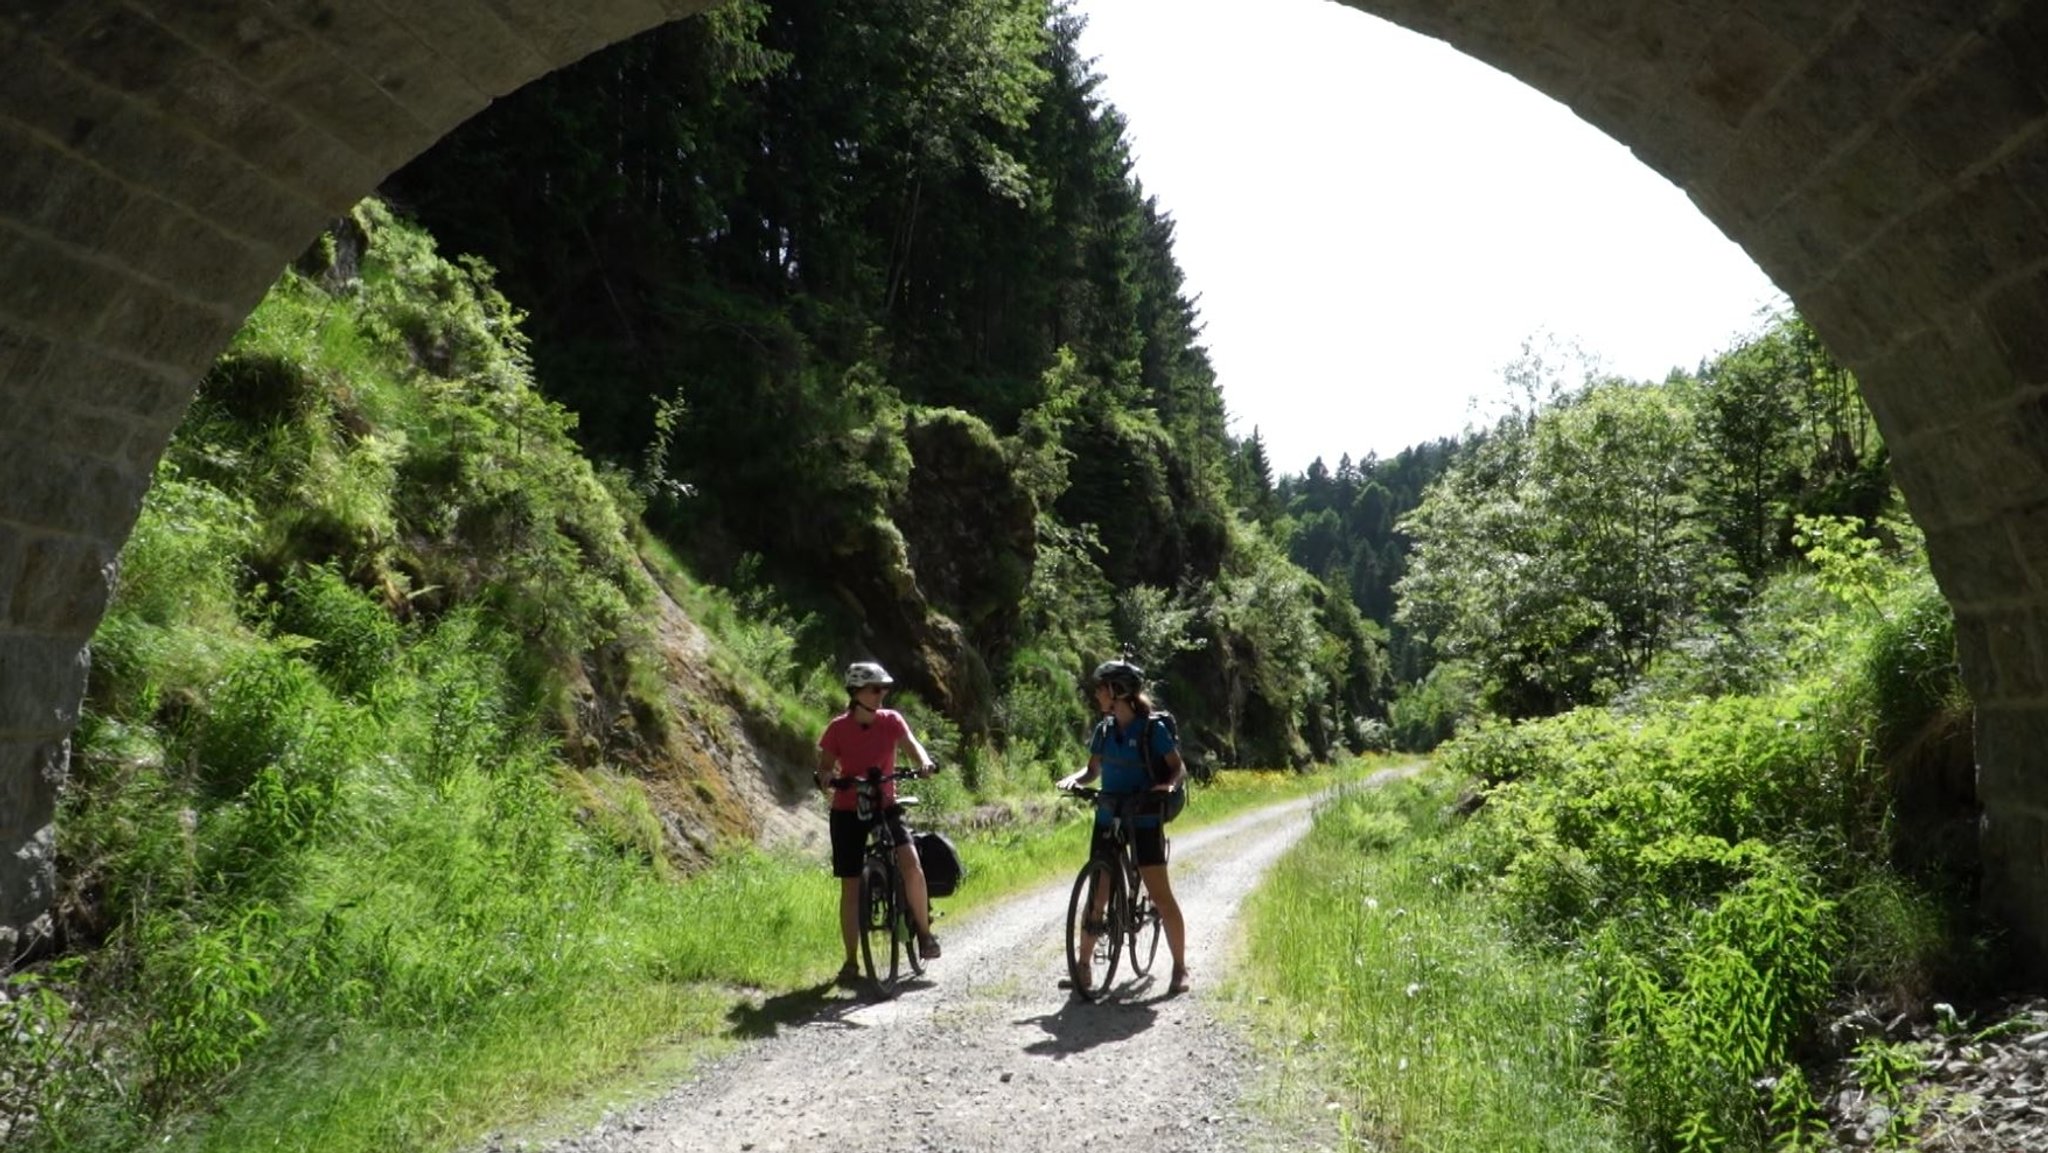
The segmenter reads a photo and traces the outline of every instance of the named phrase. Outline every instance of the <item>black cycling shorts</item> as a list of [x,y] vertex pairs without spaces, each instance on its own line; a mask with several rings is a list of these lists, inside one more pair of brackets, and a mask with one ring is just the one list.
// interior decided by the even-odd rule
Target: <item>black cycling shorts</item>
[[[1163,826],[1128,826],[1131,839],[1134,860],[1139,867],[1166,865],[1168,858],[1168,844]],[[1114,856],[1117,849],[1110,825],[1096,825],[1094,831],[1090,854],[1101,856]]]
[[[832,809],[829,821],[833,875],[842,878],[854,878],[860,875],[866,854],[868,832],[874,823],[874,819],[863,820],[857,811]],[[887,822],[891,837],[897,845],[910,844],[910,835],[903,806],[897,805],[885,809],[880,819]]]

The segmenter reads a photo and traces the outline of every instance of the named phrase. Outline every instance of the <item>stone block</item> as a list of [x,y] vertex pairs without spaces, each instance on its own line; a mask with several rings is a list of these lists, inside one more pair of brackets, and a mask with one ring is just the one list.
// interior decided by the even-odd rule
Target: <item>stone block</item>
[[49,341],[41,337],[0,322],[0,394],[24,392],[29,382],[38,378],[51,357],[53,347]]
[[1960,523],[1989,523],[2010,508],[2048,498],[2048,457],[2037,457],[2024,446],[2024,438],[2012,417],[1988,417],[1984,420],[1925,437],[1915,443],[1915,461],[1942,475],[1942,499]]
[[1991,0],[1896,0],[1892,3],[1862,4],[1864,19],[1873,24],[1887,39],[1918,60],[1932,60],[1947,54],[1961,41],[1986,27],[1998,5]]
[[2048,325],[2042,321],[2048,316],[2048,272],[2038,271],[1993,292],[1979,303],[1979,312],[2016,383],[2023,386],[2048,384]]
[[1723,192],[1734,206],[1752,221],[1766,219],[1821,163],[1835,143],[1821,136],[1810,124],[1781,108],[1770,107],[1761,110],[1743,128],[1721,182]]
[[2009,402],[2019,389],[1998,345],[1975,312],[1964,307],[1944,314],[1935,327],[1915,333],[1885,350],[1880,360],[1859,376],[1866,399],[1879,417],[1888,444],[1896,448],[1911,436],[1966,420],[1984,409]]
[[68,762],[68,745],[62,740],[0,738],[0,945],[13,944],[0,957],[0,973],[6,973],[23,936],[49,932],[46,913],[54,902],[55,862],[54,816],[56,799]]
[[2043,690],[2048,690],[2048,670],[2044,670],[2036,612],[2024,609],[2010,609],[1958,615],[1956,625],[1959,660],[1970,673],[1974,699],[1980,707],[2048,706]]
[[401,6],[391,14],[395,21],[411,29],[432,52],[449,64],[467,83],[488,97],[503,96],[551,70],[555,65],[508,25],[502,16],[480,0],[438,0]]
[[2010,812],[2026,812],[2048,819],[2048,709],[2037,705],[2030,707],[1980,707],[1976,714],[1976,746],[1979,764],[1978,795],[1987,808]]
[[231,310],[245,296],[252,276],[273,284],[286,262],[280,251],[260,249],[249,240],[224,232],[214,224],[171,202],[154,198],[139,198],[110,223],[108,249],[120,253],[129,267],[164,284],[174,285],[197,301],[222,310]]
[[94,16],[64,47],[64,56],[71,64],[108,87],[156,104],[175,98],[172,89],[194,60],[192,52],[143,14],[118,4],[93,5]]
[[[87,649],[88,635],[65,637],[0,631],[0,743],[28,740],[44,743],[62,738],[75,726],[84,692],[89,662]],[[0,788],[7,784],[5,773],[0,775]]]
[[1787,43],[1804,53],[1816,52],[1820,44],[1833,37],[1844,22],[1845,13],[1857,6],[1848,0],[1736,0],[1730,7],[1768,26]]
[[31,528],[109,541],[121,541],[131,529],[149,473],[123,468],[99,459],[60,450],[44,442],[33,429],[0,429],[0,492],[8,493],[7,514],[14,523]]
[[1910,446],[1894,445],[1891,468],[1894,480],[1911,507],[1916,522],[1929,532],[1939,529],[1975,526],[1982,518],[1965,515],[1970,506],[1967,498],[1959,499],[1951,493],[1950,478],[1945,475],[1934,451],[1920,447],[1920,441],[1930,443],[1939,439],[1940,432],[1923,437]]
[[270,92],[304,119],[370,162],[371,166],[389,172],[432,143],[439,133],[426,125],[381,88],[334,56],[323,55],[303,58],[271,85]]
[[2033,592],[2027,572],[2006,533],[1994,525],[1975,525],[1926,531],[1928,551],[1941,588],[1959,613],[1990,604],[2009,603]]
[[1913,93],[1897,117],[1902,136],[1937,172],[1958,174],[1973,165],[1990,159],[2005,145],[2048,114],[2048,99],[2005,44],[1973,38],[1959,58],[1949,61],[1934,82]]
[[157,21],[214,56],[257,88],[263,87],[299,56],[320,50],[319,45],[277,11],[279,6],[230,3],[191,4],[188,0],[133,0]]
[[13,220],[28,229],[90,250],[103,243],[108,221],[128,203],[132,192],[109,174],[67,154],[24,129],[0,121],[0,219]]
[[112,297],[134,282],[115,271],[48,240],[0,231],[0,285],[6,285],[6,295],[0,298],[0,312],[43,331],[70,333],[93,328],[106,310]]
[[[1965,231],[1976,240],[1979,251],[2000,271],[2041,265],[2048,260],[2048,207],[2027,196],[2023,182],[2028,176],[2002,165],[1958,187],[1947,209],[1954,222],[1948,227]],[[1964,289],[1974,295],[1975,285]]]
[[671,22],[676,19],[659,0],[608,0],[608,2],[590,6],[583,15],[592,30],[609,43],[617,43],[660,25]]
[[1890,126],[1879,126],[1863,141],[1842,154],[1817,178],[1809,198],[1835,243],[1853,248],[1892,225],[1909,218],[1923,202],[1941,190],[1931,173]]
[[310,237],[327,215],[323,208],[254,168],[219,145],[153,113],[128,109],[95,129],[90,142],[94,157],[132,183],[148,187],[223,228],[256,244],[288,249]]
[[1913,80],[1915,67],[1865,21],[1856,18],[1845,23],[1816,53],[1802,75],[1779,97],[1782,104],[1833,146],[1853,142],[1882,120],[1885,110]]
[[164,288],[136,286],[114,297],[93,334],[95,340],[132,358],[198,374],[219,353],[237,330],[242,318],[215,306],[183,298]]
[[1764,23],[1737,10],[1720,23],[1708,37],[1686,87],[1716,119],[1731,129],[1743,127],[1776,87],[1801,64],[1801,54]]
[[391,20],[382,10],[370,8],[338,8],[328,4],[299,1],[283,6],[304,23],[319,22],[315,33],[327,48],[406,108],[421,123],[440,133],[468,118],[489,102],[484,91],[450,68],[409,29]]
[[1985,911],[2012,932],[2012,944],[2022,964],[2035,972],[2048,971],[2048,818],[2035,811],[2004,808],[1987,804],[1980,828],[1980,846],[1984,872],[1982,888]]
[[114,575],[115,551],[110,546],[84,538],[37,536],[20,541],[18,569],[11,582],[11,593],[5,606],[6,623],[16,628],[72,634],[95,631],[105,611]]
[[582,18],[582,5],[562,5],[550,0],[482,0],[518,37],[533,45],[552,70],[574,62],[609,43]]
[[97,129],[133,106],[133,101],[99,84],[54,56],[43,43],[18,38],[9,44],[5,67],[0,68],[0,114],[49,137],[60,146],[89,157],[89,147]]
[[67,397],[41,390],[14,403],[10,416],[17,430],[30,430],[43,441],[56,449],[109,461],[116,460],[118,450],[129,438],[133,418],[127,415],[83,408]]
[[2038,92],[2048,96],[2048,10],[2037,4],[2022,4],[2009,7],[1996,22],[1983,29],[1983,34],[2000,44],[2019,64],[2023,76],[2031,78]]
[[[2009,510],[2003,518],[2013,546],[2013,552],[2026,574],[2028,591],[2036,597],[2048,597],[2048,501]],[[2041,638],[2048,641],[2048,633],[2044,633]]]
[[80,406],[91,409],[130,414],[145,426],[169,429],[174,424],[197,387],[197,372],[142,365],[112,357],[108,350],[70,344],[48,363],[35,387],[47,395],[63,397]]

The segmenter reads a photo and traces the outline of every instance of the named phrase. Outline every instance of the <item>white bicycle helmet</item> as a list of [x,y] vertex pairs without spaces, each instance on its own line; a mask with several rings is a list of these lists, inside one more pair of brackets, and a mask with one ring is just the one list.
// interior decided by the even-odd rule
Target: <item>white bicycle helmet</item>
[[850,664],[845,673],[844,682],[847,691],[852,692],[865,687],[876,685],[888,687],[895,683],[883,666],[875,662],[862,661]]

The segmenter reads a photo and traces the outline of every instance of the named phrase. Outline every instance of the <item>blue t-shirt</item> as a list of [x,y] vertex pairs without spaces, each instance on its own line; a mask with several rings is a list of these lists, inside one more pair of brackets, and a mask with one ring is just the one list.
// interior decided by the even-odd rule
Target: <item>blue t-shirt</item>
[[[1138,793],[1149,790],[1154,783],[1139,745],[1149,717],[1135,716],[1128,727],[1118,727],[1114,717],[1104,717],[1092,732],[1090,748],[1091,757],[1100,757],[1100,788],[1105,795]],[[1167,756],[1175,751],[1176,745],[1166,723],[1151,725],[1152,761],[1163,766]],[[1161,817],[1156,813],[1134,817],[1132,824],[1141,827],[1159,827],[1162,823]],[[1098,804],[1096,818],[1097,826],[1108,825],[1114,819],[1110,807]]]

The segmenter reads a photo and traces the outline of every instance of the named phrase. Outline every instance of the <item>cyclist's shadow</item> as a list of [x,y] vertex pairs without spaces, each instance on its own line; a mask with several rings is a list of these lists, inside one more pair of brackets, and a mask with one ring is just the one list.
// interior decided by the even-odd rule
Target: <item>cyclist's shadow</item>
[[1016,1022],[1021,1025],[1038,1025],[1048,1036],[1024,1046],[1025,1053],[1059,1058],[1086,1051],[1100,1045],[1124,1041],[1151,1027],[1158,1015],[1152,1000],[1129,1000],[1113,998],[1098,1001],[1070,998],[1056,1011]]
[[864,991],[850,995],[834,980],[828,979],[815,985],[791,990],[759,1001],[743,1000],[736,1002],[727,1012],[727,1036],[739,1039],[765,1039],[773,1037],[785,1026],[832,1025],[850,1029],[863,1027],[848,1017],[853,1012],[877,1002]]

